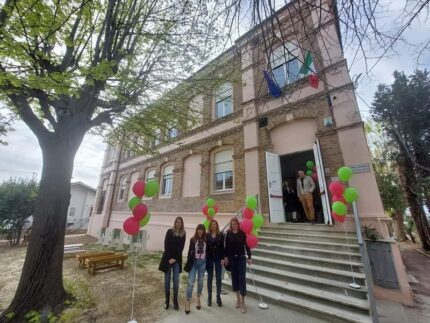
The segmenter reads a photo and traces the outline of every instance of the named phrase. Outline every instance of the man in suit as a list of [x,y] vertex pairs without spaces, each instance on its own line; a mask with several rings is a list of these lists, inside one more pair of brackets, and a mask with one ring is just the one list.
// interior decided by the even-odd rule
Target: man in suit
[[297,180],[297,192],[299,199],[301,202],[307,219],[314,225],[315,213],[313,202],[313,196],[312,194],[315,188],[315,184],[311,177],[306,175],[303,170],[299,170],[298,173],[299,178]]

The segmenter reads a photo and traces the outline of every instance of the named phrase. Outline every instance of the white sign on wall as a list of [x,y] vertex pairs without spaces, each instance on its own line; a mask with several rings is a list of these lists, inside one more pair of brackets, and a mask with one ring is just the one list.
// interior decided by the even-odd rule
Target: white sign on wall
[[370,172],[370,167],[369,163],[362,163],[364,164],[359,164],[351,165],[347,166],[350,167],[352,169],[353,173],[357,173]]

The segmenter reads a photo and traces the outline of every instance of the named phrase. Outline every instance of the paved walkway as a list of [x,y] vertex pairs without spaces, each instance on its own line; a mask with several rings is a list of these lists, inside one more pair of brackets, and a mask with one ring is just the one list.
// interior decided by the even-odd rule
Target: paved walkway
[[183,303],[179,312],[169,308],[167,317],[159,321],[165,323],[174,323],[186,321],[188,323],[208,323],[212,322],[221,323],[236,323],[240,322],[247,323],[283,323],[287,322],[312,323],[317,323],[328,322],[288,309],[288,308],[270,304],[267,310],[258,309],[258,300],[247,296],[247,302],[248,310],[246,314],[242,314],[239,309],[234,308],[236,298],[235,294],[230,292],[226,295],[222,295],[223,307],[219,308],[216,304],[216,302],[212,304],[212,307],[207,307],[206,302],[202,302],[202,306],[201,310],[197,310],[193,302],[190,315],[185,315]]

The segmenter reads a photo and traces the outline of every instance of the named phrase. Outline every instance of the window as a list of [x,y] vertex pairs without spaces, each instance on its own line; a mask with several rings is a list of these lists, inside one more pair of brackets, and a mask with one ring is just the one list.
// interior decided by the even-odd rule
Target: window
[[172,139],[176,138],[178,134],[178,130],[175,128],[171,128],[170,130],[169,128],[168,135],[168,139]]
[[288,84],[294,83],[299,77],[299,70],[298,47],[290,42],[286,44],[282,45],[273,50],[270,63],[275,81],[280,88],[284,87]]
[[215,106],[215,118],[221,118],[230,114],[233,112],[232,95],[232,87],[230,83],[226,83],[217,89],[216,93]]
[[163,171],[162,186],[162,195],[165,196],[170,196],[172,195],[173,183],[173,170],[174,166],[172,165],[167,165],[169,166],[165,166]]
[[70,207],[68,217],[70,218],[74,218],[75,212],[75,207]]
[[148,182],[155,179],[155,169],[151,168],[153,169],[148,169],[145,174],[145,182]]
[[123,201],[125,197],[126,186],[127,182],[127,178],[126,176],[122,176],[120,180],[120,183],[118,195],[118,201]]
[[132,173],[130,177],[130,184],[129,186],[127,198],[129,199],[134,196],[133,190],[133,186],[139,178],[139,171]]
[[220,191],[229,190],[233,189],[233,153],[232,149],[223,150],[215,153],[214,158],[214,177],[215,191]]

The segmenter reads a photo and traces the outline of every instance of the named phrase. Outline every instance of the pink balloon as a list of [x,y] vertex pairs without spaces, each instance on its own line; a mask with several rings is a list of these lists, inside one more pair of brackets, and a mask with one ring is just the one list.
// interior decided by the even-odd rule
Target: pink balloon
[[134,235],[138,234],[140,228],[139,223],[140,222],[137,222],[135,217],[130,217],[126,219],[123,224],[123,228],[126,233],[130,235]]
[[139,222],[147,215],[148,211],[148,209],[146,205],[142,203],[141,203],[137,205],[136,205],[134,209],[133,210],[133,214],[136,219],[137,222]]
[[134,194],[140,198],[144,195],[145,183],[143,181],[139,180],[140,181],[136,181],[132,189]]
[[334,195],[332,198],[333,200],[333,202],[339,201],[345,204],[346,205],[348,204],[344,198],[343,196]]
[[329,186],[329,190],[333,195],[342,196],[343,192],[345,188],[343,184],[339,182],[331,182]]
[[317,182],[318,181],[318,177],[317,173],[314,172],[312,175],[312,180],[313,178],[314,182]]
[[209,206],[208,205],[204,205],[202,208],[202,211],[205,216],[208,216],[208,212]]
[[333,219],[338,222],[343,223],[345,220],[345,216],[343,216],[339,215],[334,212],[332,212]]
[[255,235],[251,234],[249,234],[246,239],[246,242],[249,248],[251,249],[255,248],[258,244],[258,239]]
[[242,210],[242,214],[244,217],[245,218],[251,220],[254,215],[254,210],[244,207]]
[[217,203],[214,207],[216,213],[220,212],[219,211],[219,206]]
[[251,232],[253,228],[253,222],[251,220],[247,219],[243,219],[241,223],[240,222],[240,227],[243,232],[247,234],[251,233]]

